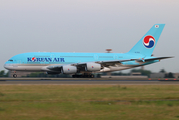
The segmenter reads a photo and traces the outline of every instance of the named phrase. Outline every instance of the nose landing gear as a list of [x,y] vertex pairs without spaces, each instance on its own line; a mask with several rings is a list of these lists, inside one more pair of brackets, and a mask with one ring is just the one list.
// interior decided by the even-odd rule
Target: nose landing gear
[[18,76],[15,74],[13,74],[13,77],[16,78]]

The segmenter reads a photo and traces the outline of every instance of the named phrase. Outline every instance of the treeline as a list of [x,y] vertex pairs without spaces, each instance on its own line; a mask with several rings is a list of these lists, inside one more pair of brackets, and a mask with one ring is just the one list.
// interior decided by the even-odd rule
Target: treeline
[[8,74],[10,73],[6,72],[4,71],[6,70],[2,70],[1,72],[0,70],[0,77],[8,77]]

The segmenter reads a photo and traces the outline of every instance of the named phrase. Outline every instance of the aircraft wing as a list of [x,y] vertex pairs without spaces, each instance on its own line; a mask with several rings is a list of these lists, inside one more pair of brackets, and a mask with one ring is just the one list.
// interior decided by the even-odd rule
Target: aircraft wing
[[[104,61],[95,61],[91,63],[95,63],[102,64],[100,65],[106,67],[115,65],[115,64],[123,62],[137,60],[135,59],[130,59],[126,60],[118,60]],[[56,65],[54,66],[48,66],[47,69],[54,71],[61,71],[61,70],[64,65]],[[79,69],[81,69],[85,68],[85,67],[88,62],[83,62],[85,63],[80,63],[68,64],[66,65],[75,66]]]
[[[147,62],[156,60],[160,60],[170,58],[174,58],[172,57],[158,57],[154,58],[140,59],[134,59],[120,60],[103,61],[95,61],[91,63],[96,63],[101,64],[101,66],[105,67],[114,66],[115,64],[119,64],[123,62],[132,61],[136,60],[138,62]],[[74,66],[75,66],[79,69],[81,70],[85,70],[85,67],[88,62],[83,62],[85,63],[81,63],[67,64],[67,65]],[[57,71],[61,72],[62,67],[66,65],[55,65],[56,66],[49,66],[46,68],[53,71]]]

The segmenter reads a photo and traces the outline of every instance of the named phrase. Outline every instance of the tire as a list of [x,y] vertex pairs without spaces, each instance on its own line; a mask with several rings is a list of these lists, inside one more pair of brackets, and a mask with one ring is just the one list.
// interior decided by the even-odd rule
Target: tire
[[16,78],[18,76],[15,74],[13,74],[13,77]]
[[94,78],[94,75],[92,73],[90,77],[93,78]]

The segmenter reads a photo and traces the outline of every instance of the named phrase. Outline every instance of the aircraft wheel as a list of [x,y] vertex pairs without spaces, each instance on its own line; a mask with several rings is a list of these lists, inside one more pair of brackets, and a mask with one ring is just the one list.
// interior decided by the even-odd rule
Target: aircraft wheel
[[89,76],[92,78],[94,78],[94,75],[92,74]]
[[15,74],[13,74],[13,77],[16,78],[18,76]]

